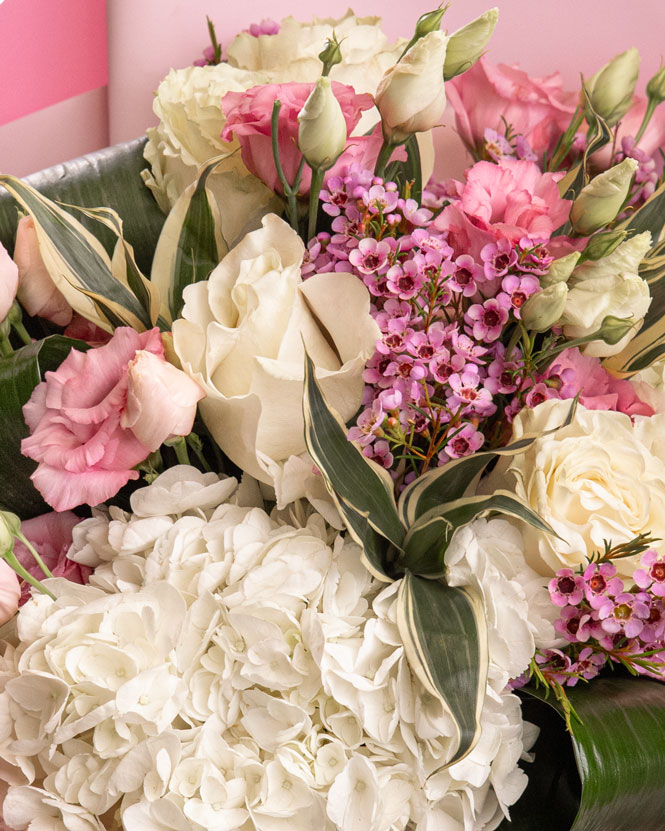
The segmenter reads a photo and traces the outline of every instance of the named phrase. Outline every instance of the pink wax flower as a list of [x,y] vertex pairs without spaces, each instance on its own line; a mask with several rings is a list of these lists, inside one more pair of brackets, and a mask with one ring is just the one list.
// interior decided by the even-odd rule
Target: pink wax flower
[[603,368],[600,359],[583,355],[578,348],[572,348],[564,351],[556,358],[543,377],[548,378],[565,376],[566,384],[560,391],[562,398],[573,398],[580,392],[580,403],[587,409],[616,411],[632,416],[650,416],[655,413],[650,406],[639,399],[633,385],[628,381],[618,379],[611,375]]
[[592,635],[592,618],[588,613],[576,606],[565,606],[561,611],[559,619],[554,622],[554,629],[561,634],[571,643],[587,641]]
[[650,615],[650,608],[647,595],[641,594],[621,593],[613,598],[606,597],[598,608],[598,616],[603,630],[610,635],[622,632],[628,638],[633,638],[639,636]]
[[12,306],[17,290],[19,277],[18,267],[4,247],[0,243],[0,322],[4,321]]
[[[86,583],[92,570],[67,558],[67,553],[72,542],[72,529],[82,520],[71,511],[52,512],[21,522],[21,531],[35,549],[55,577],[63,577],[73,582],[81,584]],[[14,546],[14,552],[20,562],[28,572],[40,580],[44,578],[44,573],[24,544],[17,540]],[[30,586],[24,582],[21,593],[21,605],[30,598]]]
[[82,504],[96,505],[113,496],[131,479],[138,479],[138,472],[132,469],[171,436],[190,433],[198,402],[203,396],[201,388],[184,373],[167,364],[158,328],[140,334],[130,328],[117,328],[110,343],[85,353],[73,350],[56,371],[46,373],[45,380],[37,386],[22,412],[32,435],[22,441],[21,452],[39,463],[31,481],[55,511],[65,511]]
[[276,35],[280,30],[280,24],[268,18],[261,20],[259,24],[255,23],[251,24],[247,30],[243,30],[255,37],[258,37],[264,35]]
[[[478,162],[465,172],[466,182],[457,184],[459,206],[479,228],[490,232],[495,239],[505,238],[515,244],[523,237],[547,241],[555,230],[567,220],[570,210],[571,201],[562,199],[556,184],[562,174],[542,173],[534,162],[523,160],[503,159],[500,163]],[[435,226],[442,227],[437,219]]]
[[4,560],[0,559],[0,625],[2,625],[11,619],[16,613],[18,609],[21,590],[18,578],[16,573]]
[[564,568],[557,571],[556,576],[549,582],[548,587],[551,599],[554,604],[562,607],[568,605],[575,606],[583,599],[585,583],[583,577],[575,574],[573,570],[569,568]]
[[592,647],[585,647],[579,654],[571,669],[577,675],[568,679],[567,686],[571,687],[577,685],[580,676],[588,680],[598,675],[602,667],[606,662],[606,657],[603,653],[595,652]]
[[[654,113],[638,145],[639,149],[654,159],[659,174],[663,172],[663,162],[658,150],[665,145],[665,109],[659,106]],[[633,104],[619,123],[616,128],[617,141],[615,146],[620,147],[624,138],[636,136],[642,122],[647,103],[645,98],[635,97]],[[592,157],[594,163],[606,168],[611,167],[611,142],[596,153]]]
[[[280,159],[287,181],[293,185],[301,158],[297,145],[298,125],[297,118],[313,88],[313,83],[294,83],[260,85],[241,92],[227,92],[222,101],[222,109],[226,118],[221,138],[229,143],[234,136],[240,143],[242,159],[247,168],[275,192],[283,193],[283,188],[274,164],[271,135],[271,117],[275,100],[280,100],[282,105],[279,116],[279,143]],[[380,135],[349,138],[346,150],[326,175],[326,180],[337,175],[342,168],[355,161],[365,167],[373,167],[382,142]],[[358,95],[351,86],[332,81],[332,89],[343,111],[349,137],[357,124],[363,111],[371,108],[374,104],[370,95]],[[309,168],[305,165],[298,193],[305,194],[309,191],[311,176]]]
[[575,106],[575,94],[564,93],[559,72],[540,78],[532,78],[518,68],[504,65],[494,66],[483,56],[470,70],[446,83],[446,93],[454,111],[457,130],[467,146],[478,151],[483,147],[486,127],[502,133],[506,130],[502,119],[518,134],[525,139],[530,149],[539,159],[543,152],[550,149],[568,125]]
[[498,339],[509,316],[510,300],[508,296],[503,293],[497,297],[488,299],[482,304],[474,304],[468,310],[465,316],[465,320],[472,329],[473,336],[476,340],[490,342]]
[[620,578],[616,576],[617,572],[616,566],[611,563],[605,563],[599,564],[592,563],[587,566],[583,574],[585,585],[585,596],[587,600],[594,609],[598,608],[604,596],[614,596],[620,594],[623,590],[623,582]]
[[665,560],[659,557],[657,552],[651,549],[645,552],[641,561],[642,568],[635,571],[633,575],[633,579],[637,586],[643,589],[648,589],[653,594],[659,597],[665,597]]

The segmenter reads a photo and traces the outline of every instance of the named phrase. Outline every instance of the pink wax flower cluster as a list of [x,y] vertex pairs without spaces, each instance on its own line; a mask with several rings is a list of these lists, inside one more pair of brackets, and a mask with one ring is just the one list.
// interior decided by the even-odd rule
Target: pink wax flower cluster
[[554,625],[557,632],[569,642],[570,648],[545,652],[537,660],[543,673],[562,685],[572,686],[581,678],[592,678],[608,660],[628,666],[635,672],[665,681],[665,560],[652,548],[643,553],[640,567],[633,574],[633,586],[627,589],[612,562],[606,561],[591,562],[581,573],[568,568],[559,570],[548,586],[552,602],[560,608],[560,616]]
[[157,328],[141,333],[127,327],[119,327],[107,344],[86,352],[72,351],[55,372],[47,372],[44,381],[37,385],[22,411],[31,435],[22,441],[21,452],[39,464],[31,479],[46,501],[57,511],[65,511],[82,504],[96,505],[115,495],[122,486],[139,475],[134,468],[171,436],[188,435],[192,428],[198,402],[205,395],[197,383],[166,361],[160,333]]
[[[274,102],[278,99],[281,103],[278,134],[280,161],[286,178],[290,186],[294,184],[302,156],[298,148],[298,116],[314,87],[313,83],[293,83],[259,85],[242,92],[229,92],[222,98],[222,107],[226,120],[222,135],[223,140],[229,142],[235,137],[240,144],[242,159],[247,169],[276,193],[283,193],[283,186],[276,169],[273,156],[271,122]],[[382,139],[379,131],[377,135],[353,137],[347,148],[327,174],[328,179],[342,168],[354,162],[364,166],[373,166],[381,147]],[[351,136],[363,112],[374,106],[371,95],[355,93],[353,87],[332,81],[332,90],[340,105],[346,122],[347,134]],[[305,165],[298,191],[301,195],[309,192],[312,171]]]
[[[536,195],[540,184],[548,191],[550,183],[531,162],[517,162],[517,178],[527,178],[533,207],[511,213],[509,187],[501,198],[497,189],[485,190],[488,206],[503,199],[502,206],[489,207],[483,229],[479,211],[474,217],[465,212],[463,204],[455,209],[473,231],[485,234],[475,256],[446,224],[446,220],[398,193],[398,186],[354,165],[330,179],[321,194],[323,211],[332,217],[332,234],[321,233],[309,243],[303,274],[337,271],[353,272],[367,287],[373,299],[373,314],[383,334],[365,370],[364,407],[348,437],[362,446],[365,455],[387,468],[394,468],[399,457],[406,455],[413,466],[404,481],[425,470],[479,450],[487,440],[482,425],[504,405],[502,396],[518,391],[525,377],[520,350],[515,347],[508,356],[502,339],[508,328],[520,319],[520,309],[529,297],[540,290],[539,278],[553,260],[547,249],[549,234],[559,219],[561,197],[551,197],[553,219],[546,223],[549,202]],[[484,163],[515,183],[511,169]],[[491,219],[509,214],[510,222],[492,224]],[[516,196],[512,206],[527,199]],[[479,195],[473,206],[484,200]]]

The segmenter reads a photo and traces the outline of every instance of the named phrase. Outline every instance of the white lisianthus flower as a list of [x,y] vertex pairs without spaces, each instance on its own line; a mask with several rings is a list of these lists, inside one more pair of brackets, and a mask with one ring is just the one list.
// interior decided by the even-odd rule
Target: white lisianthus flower
[[665,414],[665,359],[662,358],[650,366],[632,376],[629,380],[634,387],[638,398],[651,407],[656,413]]
[[[185,288],[183,318],[173,323],[174,346],[184,368],[208,393],[199,406],[204,422],[223,451],[245,471],[266,484],[275,484],[274,468],[305,452],[302,411],[304,364],[303,341],[315,365],[324,393],[343,419],[349,419],[359,407],[364,386],[362,374],[366,360],[372,355],[381,332],[369,312],[370,295],[365,287],[352,274],[319,274],[303,282],[300,267],[305,247],[295,231],[275,215],[264,216],[262,229],[247,235],[219,264],[207,281],[193,284]],[[289,498],[305,495],[305,483],[297,494],[289,487]],[[277,493],[280,506],[285,500]]]
[[600,329],[603,319],[609,315],[622,319],[629,319],[635,323],[628,334],[613,346],[599,339],[583,346],[583,353],[596,357],[605,357],[619,353],[637,333],[650,306],[651,298],[648,284],[638,273],[639,265],[651,246],[651,233],[644,232],[623,242],[608,256],[596,261],[588,261],[575,268],[568,282],[568,291],[561,321],[566,336],[571,339],[585,337]]
[[[487,480],[486,487],[512,490],[550,524],[559,537],[545,534],[529,526],[522,526],[526,562],[538,573],[550,579],[561,567],[576,568],[595,552],[603,550],[605,539],[613,544],[628,542],[641,533],[650,533],[657,539],[665,539],[665,452],[662,441],[665,419],[663,415],[630,418],[619,412],[587,410],[579,404],[570,425],[548,435],[544,433],[563,424],[570,409],[569,401],[549,400],[532,409],[524,409],[514,420],[512,441],[528,432],[542,435],[523,452],[500,463]],[[615,560],[619,575],[629,579],[640,561],[638,555]],[[662,542],[655,542],[654,547],[662,550]]]

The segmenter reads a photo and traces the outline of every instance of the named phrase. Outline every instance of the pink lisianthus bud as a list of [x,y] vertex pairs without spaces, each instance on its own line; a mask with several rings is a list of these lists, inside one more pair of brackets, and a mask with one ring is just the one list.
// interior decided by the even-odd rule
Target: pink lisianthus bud
[[19,600],[21,592],[18,576],[14,571],[4,560],[0,560],[0,625],[4,624],[14,616],[18,610]]
[[128,366],[127,404],[121,418],[121,426],[132,430],[133,434],[153,453],[164,441],[175,436],[185,436],[191,432],[196,413],[197,403],[206,395],[201,387],[181,370],[148,351],[139,350]]
[[[96,505],[115,495],[129,480],[138,478],[138,472],[132,469],[177,428],[186,426],[182,411],[184,374],[174,369],[163,369],[166,364],[161,336],[157,328],[139,334],[131,328],[119,327],[109,343],[84,353],[74,349],[55,372],[46,372],[45,381],[37,385],[22,412],[32,435],[22,441],[21,452],[37,462],[38,466],[31,479],[46,501],[59,512],[82,504]],[[153,382],[148,383],[136,369],[135,358],[140,351],[151,353],[159,364],[152,363]],[[190,389],[189,426],[200,394],[198,386],[195,392]],[[146,383],[153,398],[149,405],[145,401]],[[154,408],[162,409],[162,419],[158,424]],[[175,403],[176,417],[167,414]],[[136,424],[141,437],[135,433],[132,424]],[[172,373],[178,373],[175,383]]]
[[60,326],[66,326],[72,319],[72,309],[53,281],[45,266],[40,253],[37,235],[32,218],[27,216],[20,219],[18,224],[14,256],[18,269],[18,299],[29,315],[42,317]]
[[5,249],[0,243],[0,322],[4,321],[10,311],[16,295],[18,283],[18,269],[16,264],[11,258]]

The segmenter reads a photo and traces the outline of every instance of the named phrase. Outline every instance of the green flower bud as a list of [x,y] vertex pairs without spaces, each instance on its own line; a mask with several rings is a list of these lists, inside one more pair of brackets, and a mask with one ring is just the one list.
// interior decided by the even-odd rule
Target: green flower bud
[[418,39],[429,33],[440,29],[441,21],[443,16],[447,10],[447,6],[422,14],[418,20],[415,29],[414,40]]
[[520,315],[522,321],[527,330],[534,332],[544,332],[551,328],[562,317],[568,293],[568,289],[565,282],[557,282],[528,298],[521,310]]
[[616,56],[606,65],[585,82],[594,111],[604,119],[610,127],[616,125],[626,113],[632,104],[633,96],[639,73],[640,57],[638,50],[634,47]]
[[444,66],[444,80],[448,80],[468,70],[483,54],[492,35],[498,19],[498,8],[492,8],[451,35],[448,44]]
[[298,138],[298,146],[306,161],[314,169],[326,169],[333,165],[345,148],[347,137],[346,123],[341,107],[332,90],[330,78],[322,76],[317,81],[315,86],[298,116],[299,125]]
[[610,345],[614,345],[620,342],[635,326],[635,320],[631,318],[619,318],[608,314],[603,320],[600,329],[595,333],[599,339]]
[[646,91],[648,98],[653,100],[659,103],[665,100],[665,65],[663,65],[656,74],[649,81],[646,87]]
[[4,511],[0,511],[0,557],[3,557],[5,554],[13,551],[14,541],[15,536],[20,530],[20,520],[18,516],[10,512]]
[[318,56],[323,64],[322,76],[328,76],[333,66],[341,63],[342,59],[340,43],[337,40],[335,33],[333,33],[332,38],[327,40],[325,48]]
[[627,235],[626,230],[615,230],[594,235],[587,244],[580,259],[580,262],[589,261],[596,261],[610,255],[623,242]]
[[589,184],[584,187],[574,202],[571,210],[570,219],[574,232],[578,235],[587,236],[612,222],[620,211],[628,195],[633,177],[638,167],[638,163],[635,159],[627,158],[620,163],[595,177]]
[[553,261],[550,265],[547,272],[540,279],[541,287],[546,288],[558,283],[566,283],[571,275],[580,258],[580,252],[573,252],[570,254]]

